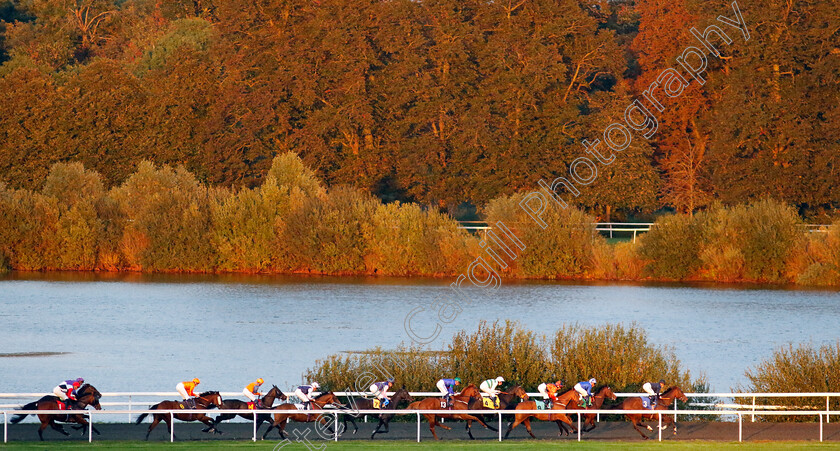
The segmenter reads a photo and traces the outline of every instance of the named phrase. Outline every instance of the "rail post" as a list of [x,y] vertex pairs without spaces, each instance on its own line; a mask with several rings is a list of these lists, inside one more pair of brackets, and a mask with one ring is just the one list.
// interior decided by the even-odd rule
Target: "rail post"
[[577,421],[578,425],[577,432],[577,441],[581,441],[581,414],[579,411],[577,414]]
[[819,439],[821,443],[823,440],[823,417],[821,413],[819,415],[818,413],[819,419],[819,426],[820,424],[819,433],[820,431]]
[[339,428],[338,423],[338,413],[336,410],[334,413],[333,411],[334,419],[334,441],[337,442],[338,440],[339,434],[338,432]]
[[130,393],[128,396],[128,422],[130,425],[131,421],[131,417],[132,403],[132,396]]
[[662,415],[661,410],[658,414],[658,441],[662,442]]
[[418,444],[421,440],[420,435],[420,415],[419,410],[417,413],[416,411],[417,425],[417,440]]
[[674,402],[674,412],[675,410],[674,417],[674,421],[676,427],[677,417],[677,413],[676,413],[678,409],[678,401],[675,397]]
[[738,437],[739,435],[738,441],[741,442],[742,442],[742,415],[739,411],[738,413],[738,430],[739,432]]
[[826,423],[830,423],[829,417],[830,405],[830,401],[829,403],[830,397],[831,396],[826,396]]
[[170,442],[174,442],[174,415],[173,411],[169,411],[170,417]]
[[751,422],[755,422],[755,417],[754,413],[756,406],[756,397],[754,396],[752,396],[752,409],[753,413],[751,416]]
[[4,443],[8,443],[8,431],[7,412],[3,410],[4,420]]
[[89,422],[88,427],[89,439],[89,443],[92,443],[92,436],[93,422],[92,418],[93,418],[92,412],[87,412],[88,420]]
[[502,439],[502,413],[500,412],[498,412],[498,439],[501,443]]
[[257,413],[257,409],[255,409],[253,413],[254,414],[253,419],[254,417],[253,426],[253,434],[252,441],[256,443],[257,437],[256,439],[257,427],[257,418],[258,414]]

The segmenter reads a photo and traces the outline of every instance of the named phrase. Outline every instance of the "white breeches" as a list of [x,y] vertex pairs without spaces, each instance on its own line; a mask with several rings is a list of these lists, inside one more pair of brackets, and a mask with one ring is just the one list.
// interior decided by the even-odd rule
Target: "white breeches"
[[369,388],[370,393],[375,396],[379,399],[388,399],[386,391],[380,391],[376,384],[372,384]]
[[53,389],[53,393],[62,401],[64,401],[68,399],[67,393],[63,391],[60,387],[57,386]]
[[542,394],[544,399],[549,399],[549,396],[546,389],[546,383],[543,383],[539,385],[537,389],[540,394]]
[[184,400],[186,400],[190,398],[185,387],[184,387],[183,383],[178,383],[176,387],[177,392],[181,395]]
[[301,401],[302,402],[307,402],[312,401],[312,398],[308,395],[304,393],[300,389],[296,389],[294,393],[296,397],[298,397]]
[[436,385],[439,390],[444,394],[448,394],[449,392],[449,390],[447,389],[445,384],[443,380],[439,380]]
[[254,402],[256,402],[257,398],[256,397],[251,391],[246,388],[246,389],[243,390],[243,394],[251,401]]
[[494,388],[490,388],[483,384],[482,384],[480,388],[482,392],[483,392],[491,396],[495,396],[498,395],[499,391]]
[[651,385],[649,382],[647,383],[645,383],[642,387],[643,390],[651,396],[655,396],[656,395],[654,391],[652,390]]
[[575,391],[577,392],[582,396],[580,397],[584,397],[588,396],[587,391],[581,387],[579,383],[577,383],[574,387]]

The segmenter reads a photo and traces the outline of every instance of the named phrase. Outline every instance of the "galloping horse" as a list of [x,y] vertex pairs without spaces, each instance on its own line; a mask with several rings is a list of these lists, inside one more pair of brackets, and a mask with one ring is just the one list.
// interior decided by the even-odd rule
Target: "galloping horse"
[[[505,410],[512,408],[514,402],[517,398],[526,401],[530,398],[529,397],[523,388],[517,385],[511,388],[509,392],[501,392],[496,396],[499,400],[499,409],[486,408],[483,403],[483,399],[487,399],[480,396],[476,398],[471,398],[470,402],[468,405],[469,410],[486,410],[490,411]],[[472,420],[467,420],[467,431],[472,439],[471,428]]]
[[[555,411],[562,411],[570,401],[576,401],[578,398],[578,393],[573,390],[568,390],[558,397],[558,401],[552,405],[551,413],[543,414],[516,414],[514,421],[510,423],[507,431],[505,437],[509,435],[511,431],[521,423],[524,423],[527,431],[532,438],[536,438],[532,432],[530,424],[530,418],[533,417],[540,420],[547,421],[555,421],[562,433],[568,434],[568,432],[561,424],[566,423],[570,428],[573,427],[571,419],[565,413],[552,413]],[[537,410],[537,405],[535,401],[526,401],[518,404],[515,410]]]
[[[396,410],[400,402],[405,401],[410,403],[414,400],[403,385],[392,397],[389,404],[380,410]],[[389,433],[389,424],[391,420],[395,415],[383,413],[379,415],[379,422],[371,435],[372,440],[377,433]],[[373,402],[369,399],[362,399],[358,401],[354,401],[355,405],[354,408],[361,410],[369,409],[373,409]],[[347,428],[346,423],[348,416],[356,429],[354,435],[358,429],[350,414],[345,414],[344,419],[344,423],[345,431]],[[384,430],[380,431],[381,426],[384,426]]]
[[316,421],[321,424],[327,426],[331,433],[334,430],[328,425],[328,421],[320,414],[313,414],[312,411],[323,411],[325,405],[331,404],[340,407],[344,407],[333,392],[328,392],[315,397],[310,403],[313,409],[299,411],[296,405],[289,403],[282,404],[273,408],[272,410],[290,411],[287,413],[280,413],[274,414],[274,420],[268,429],[263,435],[263,440],[273,428],[277,428],[281,438],[285,440],[286,436],[284,430],[287,423],[287,419],[291,419],[297,422],[311,422]]
[[[224,421],[234,418],[238,415],[243,418],[248,419],[253,419],[253,413],[250,413],[247,402],[235,399],[227,399],[222,402],[220,409],[225,410],[245,410],[246,412],[235,414],[231,414],[227,413],[218,415],[215,419],[214,424],[217,425]],[[263,408],[270,409],[274,403],[275,399],[286,400],[287,396],[274,384],[271,389],[261,398]],[[262,423],[267,421],[271,421],[271,414],[258,414],[256,427],[258,430]],[[209,428],[202,431],[208,432]]]
[[[683,402],[687,402],[688,398],[678,386],[673,386],[660,395],[660,401],[654,410],[665,410],[677,399]],[[632,422],[634,428],[645,439],[649,439],[638,426],[645,426],[649,431],[653,431],[652,427],[641,422],[645,419],[653,420],[658,419],[659,415],[651,413],[652,414],[628,414],[624,415]],[[645,410],[641,397],[632,397],[615,406],[615,409],[626,410]],[[677,430],[677,426],[675,421],[671,415],[662,415],[663,424],[661,429],[666,429],[669,424],[673,424],[673,431],[676,436]]]
[[[208,426],[203,432],[220,432],[215,430],[214,423],[212,418],[202,413],[189,413],[191,409],[183,409],[183,401],[164,401],[150,407],[149,410],[178,410],[185,413],[174,413],[173,418],[185,421],[200,421]],[[218,391],[214,391],[201,393],[196,399],[196,409],[208,409],[214,407],[221,407],[222,403],[222,399]],[[171,431],[170,416],[168,413],[153,413],[153,421],[149,427],[146,436],[147,441],[151,432],[162,420],[167,424],[167,431]],[[145,417],[150,414],[144,413],[137,418],[135,424],[140,424]]]
[[[593,405],[585,408],[585,410],[592,409],[596,410],[601,408],[606,398],[613,400],[618,399],[609,386],[604,386],[597,390],[593,396]],[[581,432],[589,432],[596,428],[596,414],[584,414],[585,421]],[[578,400],[573,398],[566,404],[565,408],[569,410],[576,410],[580,409],[578,402]],[[576,428],[572,425],[572,432],[576,432]],[[587,429],[586,425],[592,426]]]
[[[41,424],[38,430],[39,437],[43,441],[43,431],[49,426],[66,436],[70,434],[56,422],[80,424],[80,428],[88,426],[88,422],[84,414],[74,413],[70,413],[79,409],[84,410],[88,405],[92,405],[96,410],[102,410],[99,401],[102,395],[99,391],[89,384],[84,384],[77,391],[77,402],[65,401],[69,410],[67,414],[37,414]],[[20,410],[59,410],[58,397],[50,395],[42,397],[40,400],[23,405]],[[29,414],[18,414],[10,419],[11,424],[16,424],[23,420]],[[93,426],[92,429],[98,436],[101,433]],[[84,429],[82,433],[84,436]]]
[[[444,424],[437,423],[436,418],[459,419],[459,420],[476,421],[486,428],[496,431],[496,429],[488,425],[481,419],[475,416],[467,414],[423,414],[429,423],[429,427],[435,439],[439,440],[434,427],[439,426],[447,431],[452,429]],[[470,398],[475,398],[480,396],[478,389],[472,384],[471,384],[458,394],[452,397],[453,401],[451,410],[469,410]],[[440,398],[427,398],[420,401],[415,401],[408,406],[408,409],[425,410],[445,410],[445,407],[440,407],[443,402]],[[473,438],[471,432],[468,427],[468,432],[472,440]]]

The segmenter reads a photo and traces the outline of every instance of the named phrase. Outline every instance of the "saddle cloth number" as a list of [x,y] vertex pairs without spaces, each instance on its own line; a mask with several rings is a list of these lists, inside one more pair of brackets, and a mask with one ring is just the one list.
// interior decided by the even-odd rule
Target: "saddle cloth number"
[[484,407],[490,409],[494,409],[494,410],[499,408],[499,402],[498,398],[492,399],[488,397],[483,397],[482,399],[482,403]]

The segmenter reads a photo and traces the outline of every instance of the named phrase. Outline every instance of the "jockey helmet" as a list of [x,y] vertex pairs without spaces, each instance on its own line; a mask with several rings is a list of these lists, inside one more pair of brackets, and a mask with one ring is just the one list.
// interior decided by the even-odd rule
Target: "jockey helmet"
[[666,381],[664,379],[660,379],[659,382],[659,384],[664,385],[666,384]]
[[563,386],[563,382],[561,380],[557,380],[555,383],[555,384],[557,387],[561,387]]
[[318,382],[312,382],[311,387],[314,389],[316,389],[320,388],[320,384],[319,386]]
[[199,378],[196,377],[191,381],[195,384],[200,384],[200,382]]
[[455,377],[454,380],[456,383],[460,383],[461,381],[460,377]]
[[496,381],[499,383],[505,382],[505,379],[501,376],[500,376],[496,378]]
[[74,388],[78,388],[82,385],[81,384],[78,380],[75,380],[72,385],[73,385]]
[[264,382],[264,380],[262,378],[258,378],[256,381],[257,384],[263,384]]
[[393,385],[395,381],[395,379],[393,378],[389,378],[385,381],[389,384]]
[[590,384],[594,386],[595,384],[596,386],[597,382],[595,378],[591,378],[589,381]]

